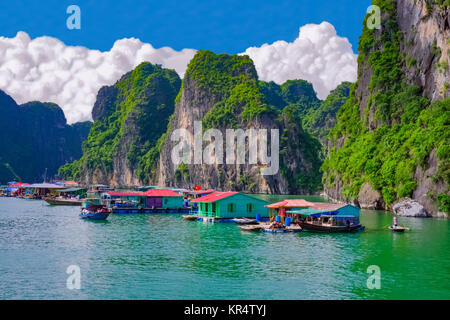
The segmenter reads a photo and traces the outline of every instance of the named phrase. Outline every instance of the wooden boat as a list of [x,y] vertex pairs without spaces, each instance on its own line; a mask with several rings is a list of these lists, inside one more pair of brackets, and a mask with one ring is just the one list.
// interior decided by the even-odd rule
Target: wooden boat
[[324,224],[318,224],[310,222],[304,221],[303,221],[299,223],[302,228],[309,231],[316,232],[327,232],[331,233],[338,232],[353,232],[361,230],[364,227],[360,224],[356,224],[347,226],[340,226]]
[[104,204],[102,204],[100,199],[84,199],[82,203],[82,208],[81,212],[79,216],[84,219],[99,220],[105,220],[109,215],[111,213],[111,209],[107,208]]
[[405,232],[403,231],[408,230],[410,229],[406,227],[396,226],[392,226],[392,225],[388,227],[389,229],[390,230],[394,232]]
[[58,198],[48,197],[44,197],[44,199],[48,204],[53,205],[62,205],[77,206],[81,206],[83,201],[80,199],[70,199]]
[[106,209],[100,209],[94,212],[94,211],[83,210],[79,215],[81,218],[85,219],[100,220],[104,220],[109,216],[110,212]]
[[190,221],[195,221],[198,217],[195,215],[183,215],[183,217],[182,215],[183,219]]
[[235,218],[233,219],[232,219],[235,223],[243,225],[252,224],[258,224],[258,221],[256,219],[242,218]]
[[259,224],[257,225],[240,225],[239,228],[244,231],[248,231],[255,232],[261,231],[263,229],[263,225]]

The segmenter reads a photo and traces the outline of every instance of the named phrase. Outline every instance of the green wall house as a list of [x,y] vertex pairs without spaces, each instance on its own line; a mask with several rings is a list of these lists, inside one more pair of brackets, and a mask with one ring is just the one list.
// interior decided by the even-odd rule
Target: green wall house
[[197,215],[205,217],[226,218],[242,218],[246,217],[251,218],[255,218],[258,213],[263,217],[268,217],[268,210],[265,206],[267,202],[249,195],[238,192],[215,192],[191,201],[198,204],[198,210]]

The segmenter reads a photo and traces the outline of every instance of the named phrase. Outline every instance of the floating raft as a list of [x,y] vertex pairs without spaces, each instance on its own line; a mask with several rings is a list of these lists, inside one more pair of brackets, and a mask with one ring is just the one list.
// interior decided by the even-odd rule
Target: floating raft
[[280,233],[297,232],[301,232],[302,230],[301,226],[296,225],[292,225],[287,227],[279,228],[269,228],[269,225],[266,223],[260,223],[256,225],[245,225],[239,226],[241,230],[246,231],[250,231],[255,232],[260,231],[268,233]]
[[280,233],[297,232],[301,232],[302,230],[303,229],[299,226],[291,225],[292,226],[281,228],[272,228],[274,229],[268,228],[262,228],[262,231],[268,233]]
[[189,208],[126,208],[114,207],[116,208],[112,208],[112,213],[117,214],[140,214],[147,213],[151,214],[160,213],[173,213],[178,214],[185,213],[185,214],[189,212]]

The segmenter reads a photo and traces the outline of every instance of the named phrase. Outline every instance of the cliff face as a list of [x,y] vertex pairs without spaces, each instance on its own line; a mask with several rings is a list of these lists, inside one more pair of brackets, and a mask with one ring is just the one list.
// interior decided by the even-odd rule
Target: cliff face
[[[290,98],[296,100],[306,98],[309,87],[299,82],[287,84],[283,90],[274,83],[268,84],[259,81],[252,61],[246,56],[217,55],[208,51],[199,51],[191,61],[186,72],[181,91],[177,99],[174,115],[170,122],[168,131],[162,145],[159,166],[158,184],[175,187],[192,187],[197,184],[203,188],[212,188],[220,190],[236,190],[263,193],[304,193],[316,191],[320,186],[319,160],[320,144],[302,129],[298,107],[286,100]],[[280,153],[280,161],[278,173],[271,175],[264,175],[260,172],[265,166],[260,162],[256,164],[250,164],[247,158],[244,164],[226,164],[226,129],[268,129],[268,147],[270,151],[270,129],[279,129]],[[190,159],[187,163],[175,164],[172,158],[172,152],[179,142],[171,139],[172,133],[179,128],[186,129],[191,135],[188,145],[194,146],[194,122],[199,120],[204,130],[215,128],[223,134],[223,163],[203,164],[194,163],[194,147],[186,151]],[[209,142],[203,142],[201,150],[205,149]],[[250,147],[246,145],[247,153]],[[282,90],[284,95],[280,95]]]
[[439,215],[449,211],[449,161],[450,155],[449,138],[450,100],[449,81],[450,19],[448,6],[440,2],[420,0],[413,1],[403,0],[376,1],[372,2],[381,8],[381,28],[370,30],[366,24],[368,17],[364,20],[364,27],[359,43],[358,70],[358,80],[351,90],[349,101],[340,109],[337,123],[332,131],[328,157],[323,165],[325,194],[337,201],[352,201],[366,208],[390,209],[400,198],[409,197],[421,203],[430,214]]
[[153,182],[159,154],[158,140],[167,129],[168,119],[173,114],[175,97],[179,90],[181,81],[175,71],[166,69],[149,63],[143,63],[132,71],[126,74],[112,86],[102,88],[99,92],[92,113],[94,121],[87,140],[83,147],[83,157],[78,161],[66,165],[59,170],[60,175],[67,178],[74,178],[85,184],[102,183],[114,186],[134,186]]
[[77,123],[73,125],[67,125],[63,111],[56,105],[51,103],[31,102],[18,106],[11,97],[0,91],[0,181],[4,183],[13,180],[27,181],[31,182],[48,180],[54,176],[61,165],[69,161],[73,161],[81,157],[81,142],[86,139],[90,126],[90,122]]

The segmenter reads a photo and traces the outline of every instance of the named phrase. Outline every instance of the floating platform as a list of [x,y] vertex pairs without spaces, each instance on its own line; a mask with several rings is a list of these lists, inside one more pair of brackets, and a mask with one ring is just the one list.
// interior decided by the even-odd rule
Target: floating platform
[[186,214],[190,212],[190,208],[112,208],[112,213],[117,214],[167,214],[171,213],[178,214]]
[[259,223],[255,225],[244,225],[240,226],[240,229],[244,231],[259,232],[259,231],[269,233],[285,233],[294,232],[294,233],[303,231],[302,230],[302,228],[298,225],[293,225],[287,226],[280,228],[270,228],[268,223]]

